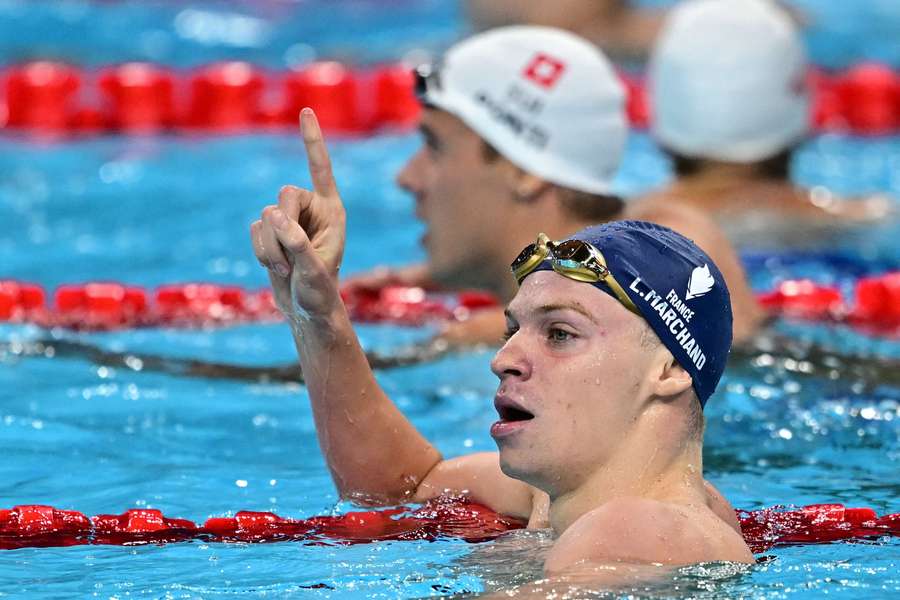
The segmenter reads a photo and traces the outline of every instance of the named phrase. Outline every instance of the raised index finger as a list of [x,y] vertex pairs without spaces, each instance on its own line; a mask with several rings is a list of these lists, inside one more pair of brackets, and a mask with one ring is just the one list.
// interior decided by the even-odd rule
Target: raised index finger
[[323,196],[331,196],[337,191],[332,171],[331,162],[323,136],[315,114],[311,108],[304,108],[300,114],[300,127],[306,150],[309,170],[315,192]]

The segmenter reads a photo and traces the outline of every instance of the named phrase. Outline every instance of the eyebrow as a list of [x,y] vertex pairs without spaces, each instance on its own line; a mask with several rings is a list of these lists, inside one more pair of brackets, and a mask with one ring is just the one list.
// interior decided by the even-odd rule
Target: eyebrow
[[[588,311],[580,302],[573,301],[563,303],[545,304],[537,307],[536,312],[542,315],[557,311],[570,310],[577,312],[587,318],[595,324],[599,324],[595,316]],[[504,314],[508,319],[517,320],[511,310],[508,308],[504,310]]]

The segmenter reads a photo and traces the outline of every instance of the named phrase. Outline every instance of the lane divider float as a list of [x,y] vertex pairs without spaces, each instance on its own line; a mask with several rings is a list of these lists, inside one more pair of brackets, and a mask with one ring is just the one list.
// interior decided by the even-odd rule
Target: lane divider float
[[869,333],[891,337],[900,336],[900,270],[875,276],[858,278],[853,287],[853,300],[847,303],[839,286],[823,285],[807,279],[782,281],[771,291],[756,295],[760,304],[771,312],[786,317],[807,320],[846,324]]
[[[0,279],[0,322],[31,323],[44,327],[58,327],[86,331],[148,327],[207,328],[253,322],[274,322],[282,319],[269,289],[247,290],[237,286],[197,283],[164,285],[152,290],[137,286],[106,282],[59,286],[53,294],[53,305],[48,304],[46,291],[38,284]],[[819,284],[806,279],[782,281],[772,290],[756,295],[760,304],[772,313],[786,317],[851,325],[866,332],[889,337],[900,336],[900,271],[857,279],[854,285],[853,298],[849,303],[839,287]],[[413,326],[433,322],[464,320],[474,311],[499,305],[491,294],[478,291],[466,291],[454,294],[429,292],[417,287],[392,286],[376,289],[345,285],[340,292],[352,319],[357,322],[388,323]]]
[[[86,545],[119,545],[160,544],[194,540],[209,542],[283,542],[355,544],[385,541],[435,540],[441,538],[455,538],[474,543],[491,540],[506,532],[525,527],[524,521],[502,515],[464,498],[444,498],[434,500],[415,510],[403,507],[385,510],[361,511],[335,516],[318,516],[305,519],[288,519],[269,512],[239,511],[232,517],[213,517],[198,526],[193,521],[167,517],[157,509],[130,509],[120,514],[88,516],[73,510],[64,510],[44,505],[22,505],[0,510],[0,549]],[[826,543],[844,540],[900,536],[900,512],[879,517],[871,508],[852,508],[837,504],[815,504],[792,510],[782,507],[737,512],[744,537],[753,552],[760,553],[779,546]]]
[[[245,62],[217,62],[187,72],[152,63],[132,62],[88,71],[62,62],[35,61],[0,69],[0,128],[54,135],[118,133],[143,134],[170,132],[237,133],[258,129],[296,127],[297,114],[306,105],[314,108],[324,129],[332,133],[363,135],[385,128],[409,129],[416,124],[421,109],[413,94],[414,79],[408,66],[389,64],[362,69],[335,62],[315,62],[293,71],[269,71]],[[869,135],[887,135],[900,131],[900,73],[878,63],[862,63],[842,73],[831,74],[811,69],[808,79],[813,101],[810,119],[814,129]],[[632,73],[620,73],[627,92],[626,110],[633,127],[646,128],[652,119],[643,76]]]
[[89,517],[75,510],[63,510],[44,505],[22,505],[7,509],[0,509],[0,549],[98,544],[112,545],[159,544],[191,540],[223,542],[257,542],[302,541],[306,543],[333,543],[353,544],[392,540],[433,540],[443,537],[457,538],[470,542],[486,541],[508,531],[524,527],[524,522],[500,515],[483,506],[458,498],[440,498],[413,510],[403,507],[387,510],[351,512],[336,516],[317,516],[306,519],[287,519],[270,512],[240,511],[233,517],[212,517],[199,526],[190,520],[169,518],[156,509],[130,509],[118,515],[98,515]]
[[[58,327],[86,331],[149,327],[213,327],[252,322],[272,322],[281,320],[270,289],[246,290],[237,286],[197,283],[163,285],[154,290],[111,282],[100,282],[59,286],[52,295],[52,305],[47,302],[48,293],[38,284],[0,279],[0,322],[31,323],[45,327]],[[360,322],[388,322],[406,325],[419,325],[429,322],[466,319],[472,311],[498,304],[491,294],[477,291],[466,291],[454,294],[430,293],[421,288],[390,286],[379,289],[344,286],[341,295],[353,320]]]

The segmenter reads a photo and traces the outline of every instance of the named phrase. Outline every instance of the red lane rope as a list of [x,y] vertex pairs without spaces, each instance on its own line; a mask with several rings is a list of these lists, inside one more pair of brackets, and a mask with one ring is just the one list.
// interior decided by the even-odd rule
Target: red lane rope
[[753,552],[758,553],[777,546],[820,543],[885,536],[900,536],[900,512],[879,517],[872,508],[853,508],[838,504],[814,504],[790,511],[781,506],[752,511],[737,510],[744,537]]
[[[128,63],[95,70],[84,70],[61,62],[38,61],[12,66],[0,72],[0,127],[51,134],[148,133],[171,131],[226,133],[273,127],[295,127],[297,114],[305,106],[313,106],[326,131],[358,135],[384,128],[409,128],[417,122],[420,108],[413,94],[413,79],[409,68],[395,64],[360,70],[335,62],[317,62],[296,71],[271,72],[244,62],[215,63],[187,72],[148,63]],[[869,135],[883,135],[900,131],[900,74],[879,63],[862,63],[839,75],[810,70],[809,81],[814,102],[810,117],[813,128]],[[642,76],[621,74],[628,93],[626,109],[632,125],[645,128],[652,119]]]
[[[62,327],[80,330],[108,330],[139,327],[211,327],[250,322],[278,321],[281,317],[268,290],[249,291],[239,287],[200,283],[165,285],[150,291],[140,287],[113,283],[94,283],[59,286],[53,294],[53,306],[48,304],[46,291],[37,284],[0,279],[0,322],[25,322],[47,327]],[[900,336],[900,271],[857,279],[851,301],[846,301],[840,289],[806,280],[788,280],[757,296],[761,305],[773,313],[789,317],[848,324],[868,332],[889,336]],[[450,294],[431,293],[416,287],[390,286],[375,290],[344,285],[341,294],[352,318],[359,322],[387,322],[412,326],[435,321],[464,320],[472,311],[497,305],[497,300],[487,293],[472,291]]]
[[810,280],[786,280],[777,285],[775,289],[757,296],[761,305],[776,314],[792,318],[848,324],[866,332],[893,337],[900,337],[900,271],[857,279],[854,285],[853,300],[848,303],[838,287],[818,284]]
[[[269,289],[249,291],[239,287],[202,283],[167,285],[149,291],[141,287],[108,282],[61,286],[56,289],[52,306],[48,305],[46,290],[36,284],[0,279],[0,322],[25,322],[47,327],[61,327],[79,330],[109,330],[138,327],[210,327],[250,322],[276,321],[282,319]],[[490,294],[476,291],[468,291],[455,294],[431,294],[420,288],[391,286],[376,290],[344,286],[342,296],[353,320],[363,322],[390,322],[409,325],[466,318],[471,311],[498,304]]]
[[462,499],[441,498],[415,510],[399,508],[389,510],[353,512],[337,516],[319,516],[297,520],[284,518],[269,512],[240,511],[233,517],[213,517],[200,526],[191,521],[166,517],[157,509],[130,509],[119,515],[98,515],[90,518],[80,512],[39,505],[23,505],[0,511],[0,549],[80,545],[89,544],[127,545],[198,540],[222,542],[259,542],[300,541],[308,543],[334,543],[355,544],[389,540],[433,540],[443,537],[457,538],[470,542],[491,540],[504,532],[524,527],[524,522],[500,515],[483,506]]
[[[456,538],[475,543],[490,540],[508,531],[523,528],[523,521],[501,515],[481,505],[458,498],[440,498],[414,510],[404,508],[376,511],[359,511],[337,516],[320,516],[296,520],[265,512],[240,511],[233,517],[212,517],[200,526],[189,520],[166,517],[156,509],[130,509],[118,515],[98,515],[89,517],[79,512],[40,505],[22,505],[0,511],[0,549],[98,544],[113,545],[158,544],[191,540],[218,542],[294,542],[356,544],[390,540],[434,540],[440,538]],[[852,508],[837,504],[816,504],[793,510],[775,507],[752,511],[737,511],[745,540],[755,554],[777,546],[820,543],[887,536],[900,536],[900,512],[879,517],[871,508]]]

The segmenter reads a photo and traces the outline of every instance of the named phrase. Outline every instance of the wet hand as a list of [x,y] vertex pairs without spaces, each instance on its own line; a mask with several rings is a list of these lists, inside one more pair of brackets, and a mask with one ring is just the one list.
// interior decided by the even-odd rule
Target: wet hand
[[268,269],[275,300],[279,309],[292,321],[325,316],[341,302],[337,286],[337,276],[345,245],[345,211],[334,180],[330,159],[318,122],[312,110],[306,107],[300,114],[300,127],[307,154],[308,166],[313,185],[313,191],[287,185],[280,190],[277,205],[265,206],[261,218],[251,224],[250,232],[255,255],[261,264]]

